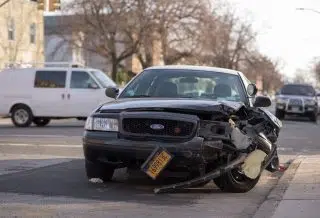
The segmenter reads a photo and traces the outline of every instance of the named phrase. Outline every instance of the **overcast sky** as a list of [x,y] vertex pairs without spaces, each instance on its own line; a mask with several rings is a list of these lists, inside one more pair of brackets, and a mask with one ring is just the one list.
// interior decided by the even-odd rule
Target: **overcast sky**
[[320,56],[320,30],[319,26],[320,22],[320,12],[319,14],[309,11],[299,11],[295,9],[299,7],[310,8],[320,11],[320,0],[229,0],[239,14],[253,21],[255,30],[259,31],[259,34],[257,43],[261,51],[273,58],[278,58],[282,59],[284,66],[283,72],[288,76],[293,76],[298,68],[303,69],[308,69],[311,60],[316,56]]

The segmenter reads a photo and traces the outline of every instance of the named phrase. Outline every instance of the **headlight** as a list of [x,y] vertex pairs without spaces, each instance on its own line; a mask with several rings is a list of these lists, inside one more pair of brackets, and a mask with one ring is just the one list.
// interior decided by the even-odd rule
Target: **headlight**
[[87,119],[85,125],[85,129],[88,130],[92,130],[93,128],[93,124],[92,126],[93,122],[93,118],[91,117],[87,117]]
[[315,105],[317,103],[315,99],[306,99],[305,102],[306,105]]
[[108,131],[117,132],[119,128],[118,127],[118,119],[108,118],[89,117],[88,117],[85,125],[85,129],[88,130],[106,131]]

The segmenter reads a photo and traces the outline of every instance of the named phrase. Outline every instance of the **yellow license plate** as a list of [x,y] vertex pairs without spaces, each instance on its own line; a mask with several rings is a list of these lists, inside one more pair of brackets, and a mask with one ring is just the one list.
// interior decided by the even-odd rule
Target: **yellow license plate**
[[153,158],[153,160],[150,164],[146,171],[146,174],[150,176],[151,178],[156,179],[156,178],[160,173],[166,166],[170,161],[172,158],[172,156],[164,150],[162,150],[158,155]]

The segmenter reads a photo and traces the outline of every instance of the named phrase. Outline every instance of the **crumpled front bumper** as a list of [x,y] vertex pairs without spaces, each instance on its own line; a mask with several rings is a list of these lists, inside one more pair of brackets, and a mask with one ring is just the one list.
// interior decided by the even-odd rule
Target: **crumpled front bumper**
[[83,137],[83,148],[85,157],[90,160],[92,157],[92,153],[97,154],[106,159],[105,161],[110,162],[110,164],[115,164],[122,163],[126,165],[130,164],[133,161],[142,161],[146,160],[156,147],[162,147],[171,153],[174,157],[173,163],[181,165],[195,165],[196,162],[202,160],[203,144],[203,138],[199,137],[195,137],[188,141],[164,141],[138,140],[140,141],[135,140],[125,139],[118,136],[118,133],[110,132],[85,131]]
[[313,113],[318,111],[318,106],[316,105],[309,105],[299,106],[299,107],[298,111],[293,105],[288,105],[284,103],[277,103],[276,105],[276,109],[279,110],[286,112],[284,113],[293,114],[299,114],[303,115]]

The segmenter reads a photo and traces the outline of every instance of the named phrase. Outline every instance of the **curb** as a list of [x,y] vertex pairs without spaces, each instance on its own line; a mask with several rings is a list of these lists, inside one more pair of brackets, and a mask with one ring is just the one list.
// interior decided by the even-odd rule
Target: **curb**
[[299,156],[291,163],[289,163],[289,167],[287,169],[281,177],[275,186],[270,192],[266,198],[262,203],[254,215],[253,218],[259,218],[264,217],[268,218],[272,217],[283,197],[285,193],[296,173],[296,172],[304,158],[303,156]]

